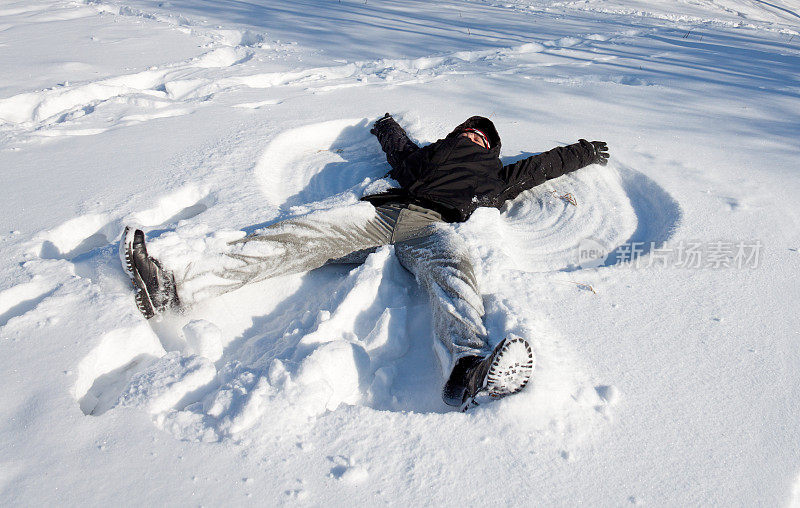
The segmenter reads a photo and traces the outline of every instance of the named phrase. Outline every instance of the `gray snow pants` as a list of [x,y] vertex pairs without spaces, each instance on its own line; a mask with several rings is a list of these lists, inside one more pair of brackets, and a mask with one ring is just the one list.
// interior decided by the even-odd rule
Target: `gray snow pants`
[[388,204],[374,207],[367,202],[335,209],[319,211],[274,224],[245,237],[227,244],[227,248],[207,262],[193,264],[183,271],[176,271],[176,280],[181,301],[188,304],[234,290],[246,284],[277,276],[307,271],[330,263],[361,262],[379,246],[393,244],[400,263],[413,274],[430,298],[434,322],[435,348],[445,377],[459,358],[469,355],[486,355],[488,346],[486,330],[483,323],[484,308],[465,242],[437,212],[411,204]]

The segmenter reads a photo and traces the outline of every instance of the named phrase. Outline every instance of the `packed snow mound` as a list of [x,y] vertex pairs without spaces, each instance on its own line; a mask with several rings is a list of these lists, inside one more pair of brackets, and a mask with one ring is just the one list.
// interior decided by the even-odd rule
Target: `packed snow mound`
[[186,342],[188,351],[213,361],[217,361],[222,357],[223,351],[223,347],[221,339],[222,333],[220,329],[214,324],[201,319],[188,322],[182,329]]
[[82,410],[85,414],[100,415],[116,405],[118,396],[135,373],[140,369],[148,366],[150,362],[166,353],[158,339],[149,327],[143,324],[130,328],[122,328],[111,331],[103,336],[98,346],[89,353],[79,364],[77,382],[73,390]]

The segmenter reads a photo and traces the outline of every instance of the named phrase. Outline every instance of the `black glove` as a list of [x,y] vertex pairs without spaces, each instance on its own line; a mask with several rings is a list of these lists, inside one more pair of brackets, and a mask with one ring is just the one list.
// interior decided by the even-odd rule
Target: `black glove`
[[600,141],[592,141],[590,142],[584,139],[580,139],[579,142],[583,146],[591,149],[593,155],[592,158],[592,164],[596,163],[604,166],[607,165],[609,157],[608,148],[606,142]]
[[370,133],[377,136],[377,135],[382,123],[392,118],[390,114],[387,112],[384,116],[376,121],[370,131]]

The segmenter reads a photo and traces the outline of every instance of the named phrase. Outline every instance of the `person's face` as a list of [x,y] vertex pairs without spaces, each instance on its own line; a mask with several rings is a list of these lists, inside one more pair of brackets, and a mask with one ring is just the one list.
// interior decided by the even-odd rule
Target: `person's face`
[[475,143],[479,145],[484,148],[488,148],[485,142],[481,136],[473,132],[464,132],[460,136],[466,137]]

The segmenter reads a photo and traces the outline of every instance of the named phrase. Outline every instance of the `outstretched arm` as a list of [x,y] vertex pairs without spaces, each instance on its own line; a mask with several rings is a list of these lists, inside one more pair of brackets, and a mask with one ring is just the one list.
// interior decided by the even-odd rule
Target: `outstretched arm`
[[591,164],[596,163],[603,165],[607,164],[609,155],[606,143],[601,141],[588,141],[582,138],[578,143],[553,149],[502,167],[501,178],[506,182],[507,186],[501,197],[501,202],[515,197],[523,191],[543,183],[548,180],[553,179]]
[[416,144],[412,142],[402,127],[393,119],[388,112],[385,116],[376,121],[370,132],[377,137],[392,169],[388,174],[404,186],[410,181],[414,181],[414,175],[407,174],[408,170],[402,164],[407,157],[418,150],[419,148]]

